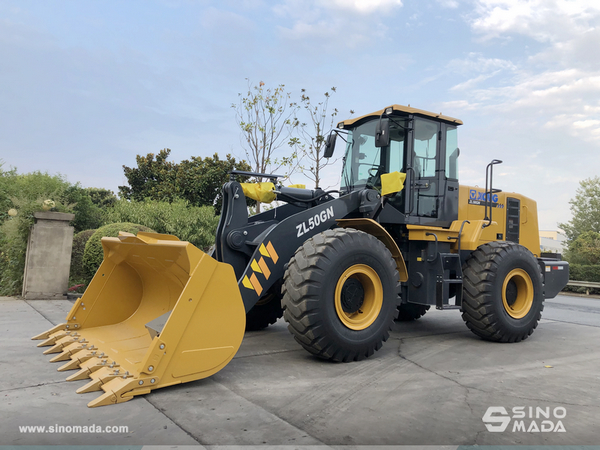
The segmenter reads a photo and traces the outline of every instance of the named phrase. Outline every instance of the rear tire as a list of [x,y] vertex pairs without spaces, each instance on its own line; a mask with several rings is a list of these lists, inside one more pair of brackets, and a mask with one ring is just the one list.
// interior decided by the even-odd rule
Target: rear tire
[[412,321],[418,319],[424,315],[430,309],[430,305],[422,305],[416,304],[406,303],[398,306],[398,314],[397,321]]
[[304,242],[291,259],[284,276],[283,299],[284,317],[293,336],[307,351],[323,359],[346,362],[361,360],[372,355],[388,339],[398,301],[397,287],[399,278],[395,262],[386,246],[373,236],[358,230],[341,228],[323,232]]
[[541,271],[536,259],[530,251],[523,246],[510,242],[491,242],[480,246],[474,251],[463,267],[463,286],[462,317],[471,331],[483,339],[499,342],[518,342],[527,338],[538,325],[544,305],[543,283]]

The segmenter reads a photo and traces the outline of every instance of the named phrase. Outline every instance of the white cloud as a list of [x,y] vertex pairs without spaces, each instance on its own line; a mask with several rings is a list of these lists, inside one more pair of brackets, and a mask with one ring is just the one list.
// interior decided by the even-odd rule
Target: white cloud
[[354,49],[371,43],[375,40],[385,38],[388,28],[381,20],[388,17],[390,12],[403,6],[401,0],[285,0],[273,8],[274,13],[282,19],[278,29],[280,36],[289,41],[294,41],[308,47],[325,47],[329,50],[336,50],[348,48]]
[[487,73],[494,72],[498,70],[509,70],[513,71],[516,69],[516,65],[512,62],[508,60],[496,58],[490,58],[484,57],[481,53],[471,52],[465,59],[453,59],[447,65],[450,70],[461,73]]
[[462,90],[467,98],[444,104],[445,109],[477,110],[483,113],[496,116],[500,114],[515,119],[527,117],[529,124],[533,119],[546,129],[561,129],[570,135],[586,141],[594,141],[600,145],[600,133],[589,129],[600,122],[600,75],[575,69],[539,73],[521,72],[512,78],[508,85],[476,89],[466,89],[478,79],[472,79],[453,87],[453,91]]
[[[600,60],[597,56],[600,39],[600,0],[475,0],[475,8],[467,18],[475,37],[480,37],[478,44],[484,53],[471,53],[446,65],[449,76],[454,82],[449,89],[451,100],[440,105],[442,109],[464,119],[467,124],[475,122],[478,128],[462,135],[463,147],[479,150],[478,159],[465,161],[462,181],[467,183],[480,182],[482,174],[472,168],[485,164],[485,160],[498,157],[506,162],[501,167],[505,176],[498,175],[498,187],[507,191],[514,189],[537,200],[542,228],[554,228],[557,221],[568,221],[568,199],[574,195],[578,181],[597,174],[600,168],[596,155],[600,149]],[[537,42],[525,49],[532,39]]]
[[452,60],[447,64],[447,68],[451,71],[470,76],[477,74],[477,76],[468,79],[450,88],[451,91],[470,91],[474,89],[483,82],[493,77],[506,72],[513,73],[518,67],[512,62],[507,60],[496,58],[485,58],[482,54],[471,52],[466,59],[456,59]]
[[530,58],[530,63],[543,66],[561,66],[565,68],[577,67],[585,70],[600,71],[600,58],[596,57],[600,44],[600,28],[595,28],[576,35],[571,39],[556,42],[539,53]]
[[397,7],[403,7],[402,0],[318,0],[317,3],[322,7],[349,11],[361,14],[366,14],[386,12]]
[[454,86],[449,90],[453,91],[466,91],[474,89],[477,85],[486,80],[494,76],[498,72],[491,72],[493,73],[479,75],[479,76],[470,79],[464,82],[458,84]]
[[437,3],[444,8],[453,9],[458,8],[459,4],[460,3],[456,0],[437,0]]
[[592,127],[596,127],[600,130],[600,120],[582,120],[578,121],[574,121],[573,124],[574,128],[585,129]]
[[575,36],[592,28],[600,10],[600,3],[596,0],[477,0],[475,9],[471,22],[474,31],[481,34],[485,38],[495,38],[511,33],[528,36],[541,42],[552,42]]
[[538,53],[526,59],[511,61],[503,59],[485,57],[477,53],[471,53],[465,58],[451,61],[447,66],[450,71],[469,77],[452,87],[449,91],[462,96],[449,104],[463,110],[476,110],[493,115],[503,114],[509,121],[524,118],[530,123],[533,119],[546,130],[560,128],[569,135],[590,142],[600,143],[600,134],[592,130],[600,118],[600,63],[595,55],[600,41],[600,29],[591,26],[600,22],[600,2],[587,0],[477,0],[476,14],[470,17],[472,30],[489,38],[496,37],[503,38],[518,33],[545,42],[545,47]]

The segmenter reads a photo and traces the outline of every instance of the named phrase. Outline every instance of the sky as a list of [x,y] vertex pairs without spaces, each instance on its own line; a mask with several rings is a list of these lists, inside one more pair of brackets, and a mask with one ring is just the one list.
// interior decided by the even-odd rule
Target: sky
[[[252,86],[262,82],[271,89],[281,84],[298,101],[303,88],[314,102],[335,87],[328,107],[337,108],[339,121],[375,111],[392,104],[408,105],[458,118],[465,123],[459,129],[459,173],[461,184],[484,186],[486,165],[493,159],[504,160],[494,171],[494,187],[536,199],[541,230],[553,230],[570,219],[569,199],[573,198],[581,180],[600,175],[600,2],[596,0],[156,0],[135,1],[3,0],[0,4],[0,156],[4,170],[14,166],[20,174],[38,170],[63,175],[72,183],[118,191],[118,186],[126,183],[122,166],[135,166],[135,156],[170,148],[172,162],[214,154],[246,157],[232,104]],[[330,185],[339,184],[340,161],[325,172]]]

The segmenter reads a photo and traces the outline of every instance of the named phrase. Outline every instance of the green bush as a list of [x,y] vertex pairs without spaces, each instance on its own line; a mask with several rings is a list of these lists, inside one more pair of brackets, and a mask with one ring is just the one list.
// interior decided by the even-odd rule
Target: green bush
[[571,280],[597,282],[600,282],[600,265],[590,265],[574,264],[570,264],[570,275],[569,277]]
[[154,230],[140,224],[128,223],[113,223],[101,227],[94,232],[85,245],[83,257],[83,267],[88,280],[92,278],[98,269],[103,260],[103,250],[101,242],[102,237],[117,237],[120,231],[128,232],[135,234],[139,231],[154,232]]
[[77,284],[85,283],[87,275],[83,265],[83,257],[86,244],[90,237],[95,233],[96,229],[85,230],[78,233],[74,236],[71,256],[70,275],[70,280],[69,285],[71,286]]
[[25,263],[25,258],[29,228],[28,222],[18,217],[14,217],[4,221],[0,229],[0,296],[21,295]]
[[108,208],[105,217],[106,223],[117,222],[129,222],[142,224],[161,233],[172,234],[181,240],[190,242],[202,250],[207,250],[215,241],[215,235],[219,217],[214,215],[214,208],[206,206],[202,207],[191,206],[184,200],[177,200],[171,203],[151,200],[147,199],[143,202],[122,200],[117,201],[112,208]]

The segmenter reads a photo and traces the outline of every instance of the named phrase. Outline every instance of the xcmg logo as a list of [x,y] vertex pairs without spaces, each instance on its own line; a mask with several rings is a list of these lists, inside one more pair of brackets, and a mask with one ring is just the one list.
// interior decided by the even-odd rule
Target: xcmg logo
[[[490,199],[490,195],[485,192],[481,192],[474,189],[470,189],[469,200],[475,201],[488,202]],[[498,201],[498,196],[497,194],[493,194],[492,196],[491,194],[491,199],[492,203],[497,203]]]
[[[502,432],[506,431],[535,433],[540,432],[567,432],[561,420],[565,418],[567,413],[564,407],[549,408],[517,406],[511,409],[511,415],[503,406],[492,406],[487,409],[482,419],[488,431],[493,432]],[[508,427],[512,423],[512,429]]]

